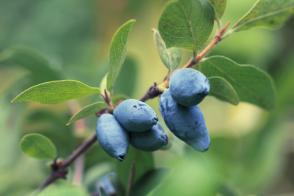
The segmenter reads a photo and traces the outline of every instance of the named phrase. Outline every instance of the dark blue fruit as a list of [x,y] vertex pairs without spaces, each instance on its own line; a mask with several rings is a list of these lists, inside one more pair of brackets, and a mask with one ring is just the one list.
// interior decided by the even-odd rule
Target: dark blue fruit
[[109,114],[104,114],[102,115],[101,115],[97,122],[96,131],[97,138],[102,148],[110,155],[116,158],[121,161],[124,160],[125,155],[127,154],[129,140],[128,142],[128,136],[126,132],[120,125],[114,117],[113,115]]
[[158,121],[156,114],[152,108],[145,103],[141,101],[133,99],[129,99],[122,102],[115,108],[113,113],[115,117],[118,121],[127,131],[134,132],[143,132],[148,130],[152,128]]
[[159,149],[168,144],[168,138],[164,131],[162,127],[158,122],[157,124],[153,126],[150,130],[140,133],[131,133],[130,136],[130,143],[136,148],[147,151],[154,151]]
[[209,81],[205,75],[204,75],[200,72],[194,69],[190,68],[183,68],[185,69],[181,69],[177,70],[171,75],[169,85],[170,92],[175,101],[180,104],[187,107],[199,104],[204,98],[205,96],[209,94],[210,88]]
[[210,143],[210,138],[208,132],[203,115],[199,108],[197,106],[185,107],[180,105],[175,101],[171,95],[169,90],[167,90],[161,95],[160,102],[160,110],[167,126],[176,136],[191,146],[196,150],[200,151],[204,151],[208,150]]

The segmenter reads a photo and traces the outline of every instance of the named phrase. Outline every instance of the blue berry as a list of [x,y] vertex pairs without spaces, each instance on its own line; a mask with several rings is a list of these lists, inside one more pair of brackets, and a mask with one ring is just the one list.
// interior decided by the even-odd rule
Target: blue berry
[[210,88],[209,81],[206,76],[205,76],[200,72],[194,69],[190,68],[183,68],[185,69],[181,69],[177,70],[171,75],[169,85],[170,92],[175,101],[180,104],[187,107],[199,104],[204,98],[205,96],[209,94]]
[[162,127],[158,122],[157,124],[153,126],[150,130],[140,133],[131,133],[130,136],[130,143],[136,148],[147,151],[154,151],[159,149],[168,144],[168,138],[164,131]]
[[160,102],[160,110],[167,126],[175,135],[186,143],[191,146],[196,150],[201,151],[205,151],[209,149],[210,143],[210,138],[208,132],[203,115],[199,108],[197,106],[185,107],[180,105],[175,101],[171,95],[169,90],[167,90],[161,95]]
[[125,159],[124,158],[127,153],[129,140],[126,132],[117,121],[112,114],[104,114],[102,115],[101,115],[97,122],[96,131],[97,138],[102,148],[110,155],[116,158],[121,161]]
[[148,130],[152,128],[158,121],[158,119],[155,112],[154,111],[150,106],[143,102],[138,100],[133,99],[129,99],[122,102],[115,108],[113,113],[115,117],[118,121],[127,131],[132,132],[143,132]]

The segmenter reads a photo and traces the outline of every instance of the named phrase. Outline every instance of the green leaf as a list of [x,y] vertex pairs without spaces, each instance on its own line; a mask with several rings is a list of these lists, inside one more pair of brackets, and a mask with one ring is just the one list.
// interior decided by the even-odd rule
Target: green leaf
[[250,11],[244,15],[234,26],[235,31],[240,31],[249,29],[255,27],[262,27],[275,28],[281,26],[289,17],[293,15],[294,11],[294,0],[257,0],[253,7],[249,10]]
[[119,75],[115,83],[113,90],[114,93],[111,95],[123,94],[132,97],[133,94],[137,85],[138,85],[138,77],[139,67],[136,60],[133,58],[129,56],[128,55],[123,65]]
[[140,195],[147,195],[153,190],[161,183],[163,178],[165,177],[168,172],[168,170],[163,168],[158,168],[160,169],[153,169],[149,171],[146,172],[142,177],[137,180],[133,186],[131,193],[131,195],[135,196]]
[[57,70],[53,69],[50,65],[48,61],[44,58],[36,51],[32,49],[28,48],[20,47],[14,47],[16,48],[11,48],[7,49],[0,53],[0,68],[3,67],[20,67],[25,69],[31,72],[31,78],[37,82],[43,82],[51,80],[56,80],[61,78],[61,77]]
[[23,137],[20,142],[20,146],[22,151],[27,155],[38,159],[52,159],[56,158],[57,154],[57,151],[55,146],[50,139],[40,134],[34,134],[28,134]]
[[216,17],[219,19],[222,17],[225,11],[227,3],[227,0],[209,0],[213,6],[214,8]]
[[68,122],[67,125],[69,125],[78,120],[84,118],[88,116],[93,115],[100,110],[107,107],[106,103],[104,102],[97,102],[86,106],[83,108],[78,112],[73,115]]
[[127,52],[127,48],[126,46],[129,34],[132,29],[134,24],[136,21],[132,19],[123,24],[117,31],[114,35],[112,39],[111,45],[109,53],[109,65],[110,67],[107,79],[107,86],[108,90],[111,90],[116,79],[119,74],[121,68],[126,58]]
[[18,102],[36,102],[46,104],[54,104],[59,103],[70,100],[71,99],[77,99],[95,94],[99,95],[100,91],[99,88],[89,86],[79,81],[71,80],[58,80],[56,81],[52,81],[39,84],[31,87],[21,93],[15,97],[12,101],[13,103]]
[[211,95],[223,101],[229,102],[230,103],[234,105],[238,105],[239,101],[239,97],[233,86],[225,79],[221,77],[216,76],[214,77],[210,77],[209,79],[211,88],[210,91],[210,95]]
[[106,73],[104,77],[102,79],[99,86],[100,87],[100,91],[104,94],[105,90],[107,90],[107,80],[108,74]]
[[217,170],[215,161],[208,156],[205,157],[205,159],[200,155],[197,156],[202,158],[192,158],[194,153],[189,154],[189,158],[183,159],[178,158],[173,160],[172,170],[169,172],[165,178],[163,178],[158,187],[157,187],[147,196],[208,196],[217,195],[216,190],[219,186],[219,176]]
[[135,177],[134,181],[137,181],[140,177],[144,175],[146,171],[148,171],[154,168],[154,160],[151,152],[144,152],[131,147],[129,150],[128,155],[124,161],[122,162],[117,163],[116,171],[119,179],[119,182],[126,188],[128,185],[128,181],[130,172],[133,164],[135,164]]
[[154,39],[157,49],[158,52],[161,59],[161,60],[166,67],[171,71],[175,70],[180,64],[182,59],[182,55],[180,49],[176,48],[172,48],[168,49],[158,30],[154,29],[153,30],[154,34]]
[[170,3],[165,9],[162,14],[159,21],[159,31],[162,37],[166,44],[167,48],[173,47],[177,47],[189,49],[195,51],[201,48],[207,40],[212,32],[214,23],[214,12],[213,8],[210,3],[206,0],[178,0],[178,1]]
[[275,97],[276,97],[274,84],[270,76],[265,72],[258,68],[254,66],[248,65],[241,65],[237,63],[226,57],[220,56],[214,56],[209,58],[200,64],[200,70],[208,77],[218,76],[223,78],[227,80],[233,87],[236,91],[241,101],[248,102],[259,106],[265,109],[272,109],[275,104]]

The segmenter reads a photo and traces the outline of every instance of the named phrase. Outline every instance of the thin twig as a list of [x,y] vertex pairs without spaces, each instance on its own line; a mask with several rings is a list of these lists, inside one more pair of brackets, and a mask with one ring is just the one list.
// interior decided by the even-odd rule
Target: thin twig
[[129,173],[128,179],[128,183],[126,192],[126,196],[130,196],[132,187],[133,185],[136,173],[136,169],[135,162],[132,162],[132,163]]
[[51,184],[57,180],[62,178],[65,179],[67,174],[67,169],[76,159],[90,148],[96,141],[96,135],[94,135],[89,139],[87,140],[79,146],[77,148],[68,158],[61,162],[57,164],[53,163],[52,165],[52,169],[53,168],[51,173],[45,181],[40,185],[38,190],[40,191],[47,187],[47,186]]
[[96,134],[94,134],[91,138],[87,140],[78,147],[63,163],[62,166],[65,167],[69,167],[72,163],[73,161],[77,159],[77,157],[78,157],[85,152],[95,143],[96,143]]
[[152,99],[158,96],[162,93],[157,86],[157,85],[155,82],[148,90],[145,94],[140,100],[144,102],[145,102],[150,99]]

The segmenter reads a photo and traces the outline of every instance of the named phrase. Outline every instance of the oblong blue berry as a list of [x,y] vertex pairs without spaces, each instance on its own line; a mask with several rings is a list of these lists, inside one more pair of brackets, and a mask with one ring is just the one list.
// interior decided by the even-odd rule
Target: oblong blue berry
[[180,105],[175,101],[171,95],[169,90],[167,90],[160,96],[160,110],[167,126],[176,136],[186,143],[191,146],[196,150],[201,151],[205,151],[209,149],[210,143],[210,139],[209,135],[203,115],[199,108],[197,106],[185,107]]
[[121,161],[123,160],[127,153],[128,148],[129,140],[128,136],[126,132],[117,121],[112,114],[104,114],[100,116],[100,117],[97,121],[96,131],[97,139],[102,148],[110,155],[116,158]]
[[155,112],[154,111],[150,106],[143,102],[138,100],[132,99],[127,99],[119,104],[114,110],[113,114],[118,121],[127,131],[134,132],[143,132],[148,130],[152,128],[152,126],[156,124],[158,121],[158,119]]
[[158,122],[157,124],[153,126],[150,130],[140,133],[136,133],[134,132],[130,134],[130,143],[136,148],[147,151],[154,151],[159,149],[163,147],[168,144],[168,138],[164,131],[162,127]]
[[171,75],[169,85],[170,92],[175,101],[180,104],[187,107],[199,104],[204,98],[205,96],[209,94],[210,88],[210,86],[208,78],[200,72],[194,69],[190,68],[185,68],[177,70]]

